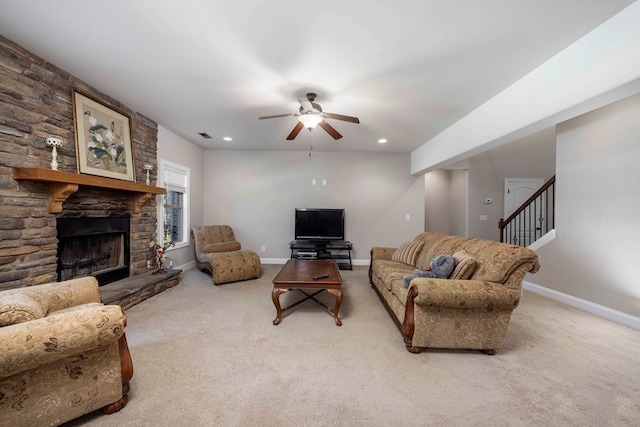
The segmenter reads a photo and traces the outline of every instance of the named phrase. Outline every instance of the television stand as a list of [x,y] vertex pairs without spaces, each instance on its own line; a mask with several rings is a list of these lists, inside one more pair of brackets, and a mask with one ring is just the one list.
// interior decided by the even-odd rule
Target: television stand
[[351,252],[353,243],[343,240],[321,241],[307,240],[294,240],[290,242],[291,259],[304,259],[311,260],[315,259],[328,260],[335,260],[341,270],[352,270]]

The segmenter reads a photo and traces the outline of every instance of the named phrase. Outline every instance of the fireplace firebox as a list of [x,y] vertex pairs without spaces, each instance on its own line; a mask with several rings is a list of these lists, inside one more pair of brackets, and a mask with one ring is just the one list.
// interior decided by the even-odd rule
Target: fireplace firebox
[[99,218],[83,217],[81,218],[57,218],[58,254],[58,262],[57,267],[58,281],[91,275],[97,278],[100,286],[125,278],[129,276],[130,254],[130,217],[115,217]]

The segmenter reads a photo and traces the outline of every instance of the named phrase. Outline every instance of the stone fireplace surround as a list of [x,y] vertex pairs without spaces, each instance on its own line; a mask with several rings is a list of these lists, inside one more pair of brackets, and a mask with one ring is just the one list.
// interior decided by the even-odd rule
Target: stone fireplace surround
[[[124,105],[54,65],[0,36],[0,290],[51,282],[57,280],[57,218],[90,217],[130,217],[130,276],[127,280],[151,276],[147,270],[147,260],[153,259],[149,249],[149,239],[155,235],[157,218],[155,197],[140,199],[118,189],[81,185],[61,203],[61,212],[55,212],[50,209],[50,194],[54,184],[26,179],[14,179],[14,171],[24,168],[50,169],[51,151],[45,144],[46,138],[53,136],[63,140],[63,146],[58,149],[58,169],[69,174],[77,174],[73,115],[71,94],[73,88],[80,89],[103,103],[126,113],[131,119],[134,170],[137,183],[128,183],[140,187],[146,176],[143,164],[152,164],[151,179],[153,187],[156,180],[157,164],[157,123]],[[163,274],[152,277],[155,282],[164,281]],[[171,273],[174,283],[178,281],[177,274]]]

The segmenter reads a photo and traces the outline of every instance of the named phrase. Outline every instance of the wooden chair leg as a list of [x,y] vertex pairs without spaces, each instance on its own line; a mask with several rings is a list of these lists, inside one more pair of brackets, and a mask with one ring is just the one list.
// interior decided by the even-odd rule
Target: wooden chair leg
[[109,405],[105,406],[102,410],[104,414],[112,414],[124,408],[128,402],[128,391],[130,390],[130,386],[129,382],[133,375],[133,368],[132,361],[128,347],[125,334],[123,334],[118,341],[119,347],[119,353],[121,365],[122,389],[123,391],[121,399]]

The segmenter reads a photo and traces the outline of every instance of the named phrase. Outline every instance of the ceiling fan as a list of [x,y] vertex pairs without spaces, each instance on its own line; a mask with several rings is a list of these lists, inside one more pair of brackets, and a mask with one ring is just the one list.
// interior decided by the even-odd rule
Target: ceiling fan
[[323,119],[332,119],[345,121],[353,123],[359,123],[359,119],[355,117],[323,112],[322,107],[318,104],[314,102],[317,95],[314,93],[306,93],[307,100],[297,100],[301,105],[298,113],[267,116],[259,117],[259,120],[284,117],[291,116],[298,117],[298,122],[286,139],[291,140],[295,139],[301,130],[306,127],[310,131],[318,125],[336,140],[342,138],[341,134]]

